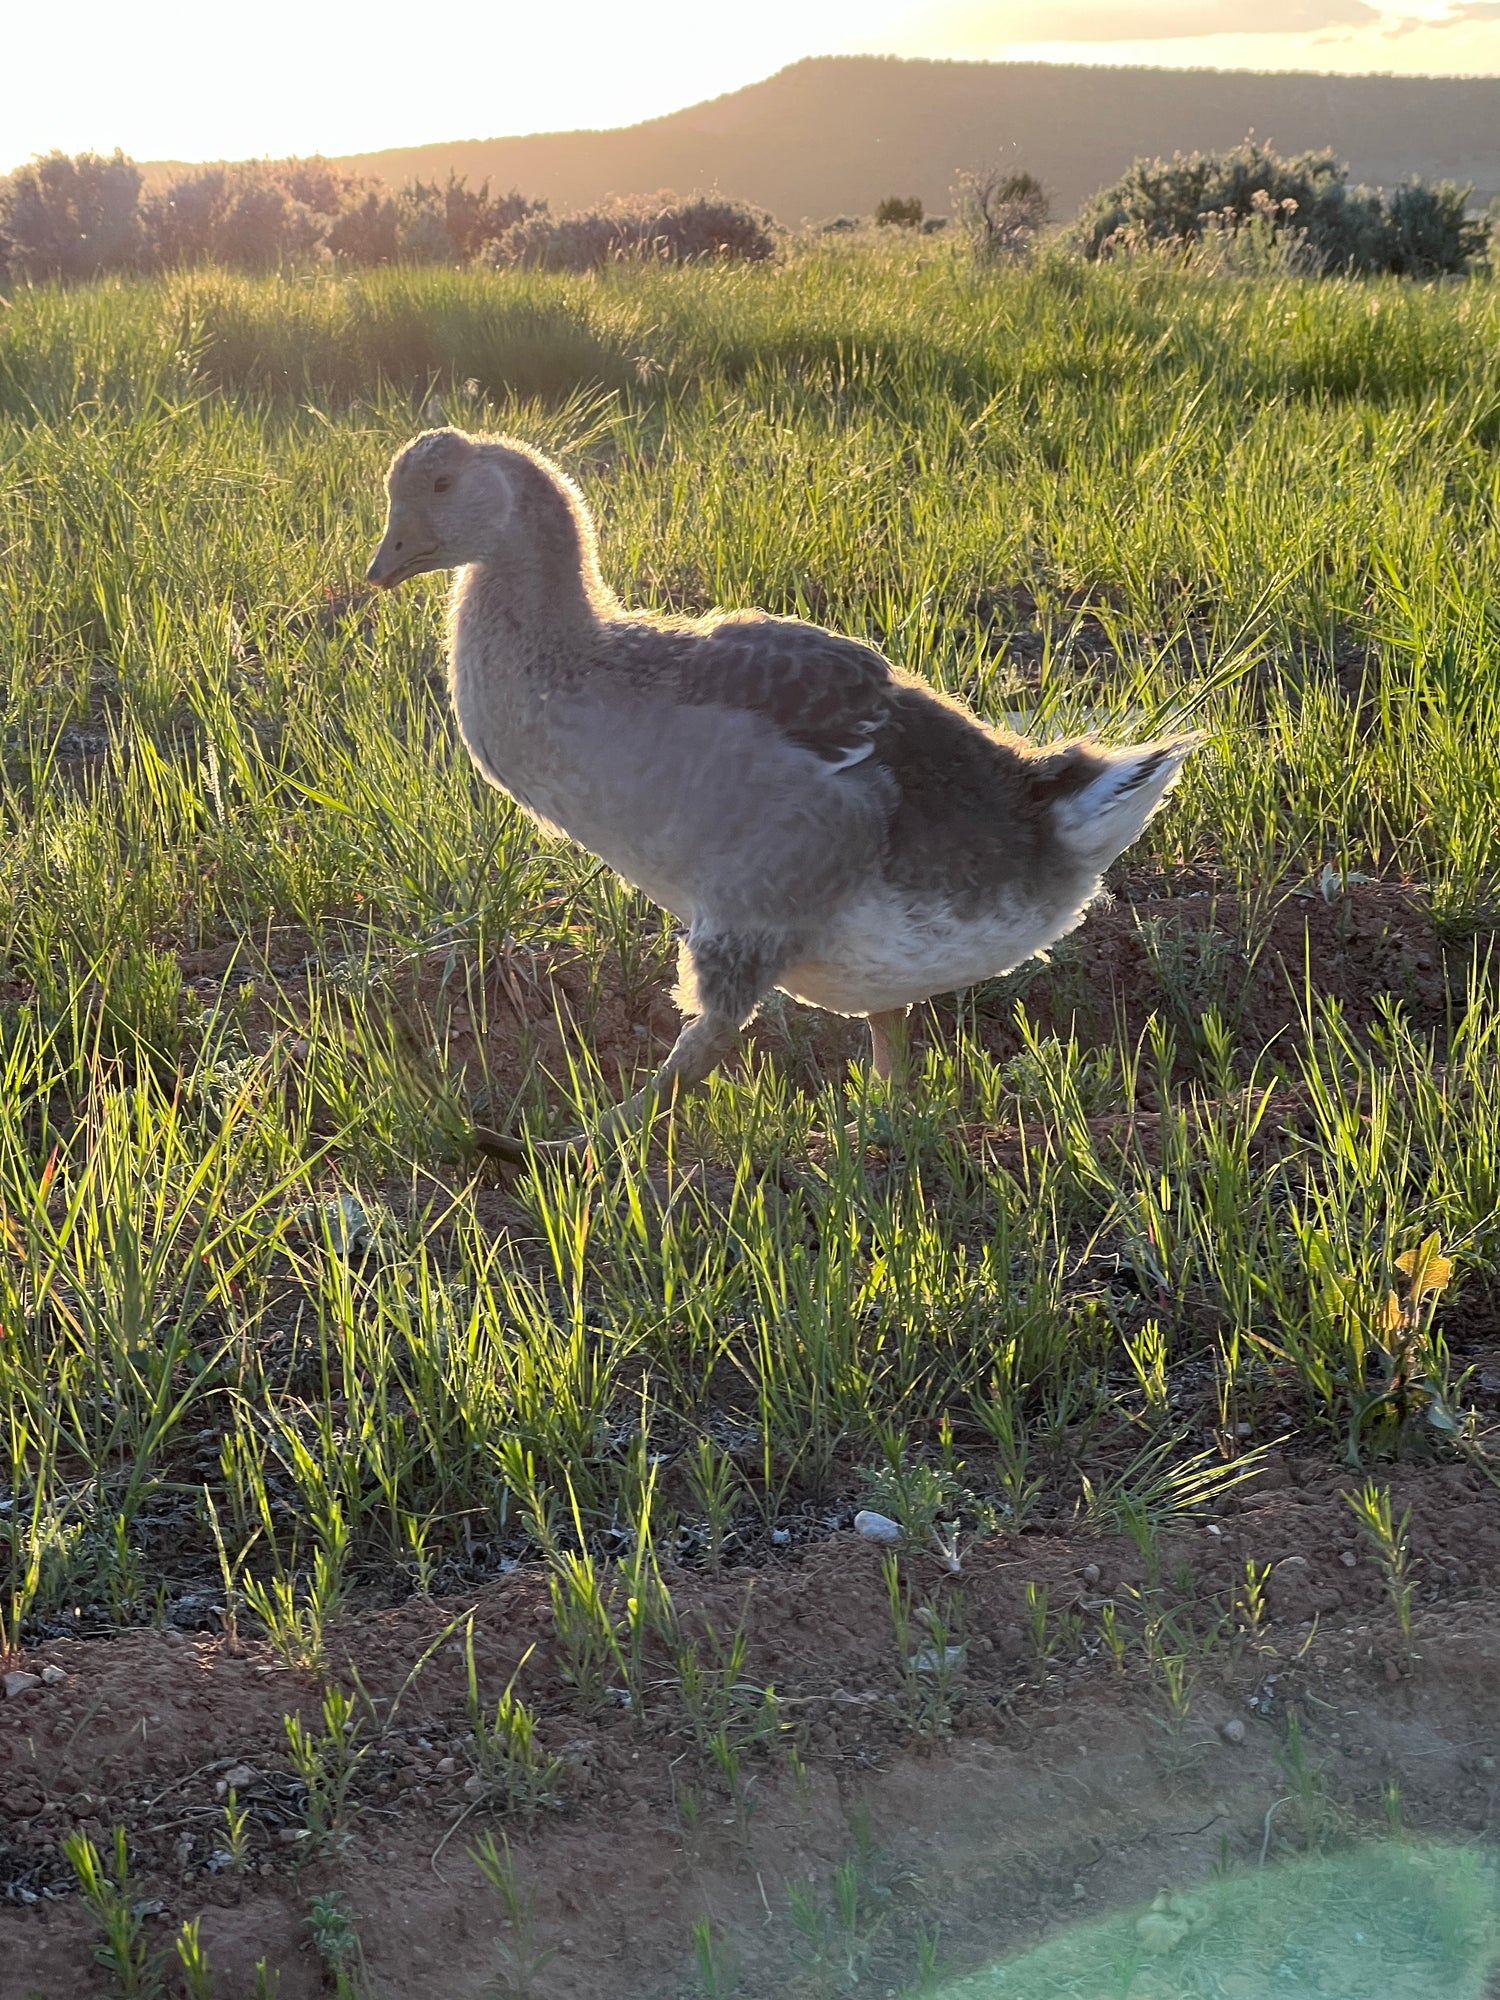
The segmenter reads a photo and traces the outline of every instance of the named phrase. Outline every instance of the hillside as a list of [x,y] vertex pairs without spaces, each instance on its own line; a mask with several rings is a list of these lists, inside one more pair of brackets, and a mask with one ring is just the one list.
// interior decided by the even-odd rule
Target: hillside
[[918,193],[931,210],[947,209],[956,170],[995,156],[1040,174],[1065,215],[1138,155],[1230,146],[1252,129],[1286,152],[1331,145],[1361,182],[1388,184],[1414,174],[1472,182],[1481,200],[1500,192],[1500,79],[1422,79],[1152,70],[832,57],[802,61],[751,87],[624,129],[449,142],[351,157],[343,163],[394,182],[455,172],[546,196],[556,209],[591,203],[606,195],[670,188],[686,193],[714,186],[768,208],[784,222],[868,210],[886,193]]

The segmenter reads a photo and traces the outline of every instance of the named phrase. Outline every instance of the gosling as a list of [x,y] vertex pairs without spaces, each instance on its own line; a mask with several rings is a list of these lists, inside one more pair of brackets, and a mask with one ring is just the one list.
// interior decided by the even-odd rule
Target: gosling
[[[868,1019],[874,1075],[899,1086],[910,1006],[1008,971],[1075,927],[1112,861],[1136,839],[1180,773],[1195,738],[1181,737],[1117,749],[1086,741],[1038,746],[986,725],[865,645],[805,622],[751,611],[677,620],[628,611],[601,578],[593,523],[579,491],[546,457],[522,442],[436,429],[399,451],[387,473],[388,517],[367,581],[386,590],[423,573],[457,568],[449,615],[449,679],[458,725],[477,769],[547,830],[567,835],[676,917],[684,929],[677,999],[687,1019],[651,1082],[609,1115],[603,1134],[617,1137],[701,1082],[732,1052],[758,1003],[774,988],[825,1011]],[[549,1148],[507,1134],[475,1134],[480,1146],[512,1162]]]

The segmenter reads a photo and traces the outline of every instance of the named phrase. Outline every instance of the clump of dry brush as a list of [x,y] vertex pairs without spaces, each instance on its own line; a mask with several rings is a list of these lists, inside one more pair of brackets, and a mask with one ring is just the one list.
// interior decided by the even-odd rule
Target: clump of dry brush
[[716,195],[684,200],[667,191],[645,199],[622,200],[560,217],[535,212],[518,221],[486,249],[483,261],[496,265],[572,271],[598,268],[627,257],[673,263],[732,260],[764,263],[776,250],[775,223],[770,215]]

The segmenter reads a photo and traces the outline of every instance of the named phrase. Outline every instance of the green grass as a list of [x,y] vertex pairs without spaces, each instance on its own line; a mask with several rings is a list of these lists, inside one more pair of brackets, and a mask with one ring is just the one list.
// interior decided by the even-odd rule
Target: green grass
[[[430,272],[248,281],[215,275],[13,295],[0,317],[0,949],[0,1443],[16,1504],[0,1520],[0,1614],[12,1643],[79,1609],[93,1625],[158,1615],[184,1582],[227,1563],[308,1658],[339,1604],[468,1579],[506,1552],[568,1559],[630,1523],[636,1567],[713,1512],[712,1548],[756,1552],[799,1501],[860,1501],[874,1467],[931,1459],[1003,1523],[1016,1493],[1070,1511],[1094,1460],[1128,1463],[1164,1424],[1182,1457],[1297,1432],[1360,1464],[1397,1450],[1480,1453],[1441,1313],[1458,1296],[1471,1329],[1491,1325],[1500,1161],[1500,1014],[1485,948],[1500,905],[1500,296],[1491,285],[1230,279],[1051,262],[977,279],[947,247],[804,251],[771,270],[621,269],[588,279]],[[1130,864],[1158,887],[1210,880],[1239,913],[1229,945],[1159,918],[1144,935],[1161,996],[1146,1032],[1052,1033],[1080,979],[1069,949],[970,1000],[932,1050],[891,1171],[836,1134],[867,1108],[796,1016],[677,1123],[672,1169],[712,1162],[663,1215],[644,1150],[520,1187],[527,1227],[497,1240],[463,1146],[465,1089],[443,1061],[456,1007],[503,1018],[507,991],[569,963],[571,1076],[521,1058],[488,1081],[499,1108],[541,1128],[622,1085],[590,1052],[610,998],[666,982],[665,920],[478,784],[454,738],[442,683],[440,581],[375,604],[359,594],[392,448],[436,415],[520,433],[560,455],[599,510],[608,576],[632,601],[686,609],[754,603],[839,624],[995,716],[1122,737],[1192,708],[1210,740]],[[1417,1021],[1397,991],[1367,1034],[1308,976],[1273,1040],[1236,1011],[1234,967],[1254,962],[1275,911],[1331,870],[1417,884],[1446,941],[1447,1008]],[[1435,1231],[1455,1264],[1448,1294],[1387,1314],[1399,1258]],[[965,1139],[964,1120],[1025,1129],[1003,1165]],[[1291,1092],[1300,1122],[1268,1164],[1256,1133]],[[1159,1113],[1155,1150],[1118,1116]],[[727,1473],[701,1447],[733,1438]]]

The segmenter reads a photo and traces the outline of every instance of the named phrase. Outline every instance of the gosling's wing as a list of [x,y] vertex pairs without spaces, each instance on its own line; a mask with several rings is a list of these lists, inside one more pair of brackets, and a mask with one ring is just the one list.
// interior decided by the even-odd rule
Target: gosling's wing
[[789,742],[815,755],[832,773],[863,763],[874,753],[876,735],[889,718],[896,681],[890,665],[871,648],[800,621],[753,614],[727,618],[704,631],[690,654],[678,686],[678,699],[695,704],[713,704],[751,713],[767,721]]

